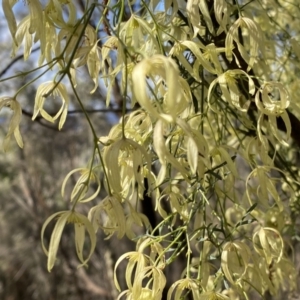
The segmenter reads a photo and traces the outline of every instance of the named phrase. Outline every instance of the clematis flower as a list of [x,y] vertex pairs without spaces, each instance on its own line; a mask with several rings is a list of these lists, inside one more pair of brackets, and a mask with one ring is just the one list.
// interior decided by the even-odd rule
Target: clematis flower
[[160,185],[163,181],[164,180],[167,168],[167,164],[170,163],[182,174],[182,176],[188,180],[188,172],[170,152],[167,146],[165,138],[165,131],[167,127],[167,124],[161,120],[158,120],[155,126],[153,136],[153,145],[158,157],[161,164],[161,168],[159,173],[157,177],[156,185]]
[[163,209],[163,205],[161,204],[162,200],[168,200],[170,203],[172,213],[173,212],[175,212],[179,214],[181,219],[186,220],[188,219],[188,204],[187,199],[185,199],[184,195],[182,195],[179,189],[176,185],[171,185],[164,189],[160,198],[158,198],[157,205],[157,209],[161,216],[165,218],[167,217],[167,212]]
[[[61,1],[54,0],[50,0],[47,4],[45,8],[45,13],[47,20],[55,26],[62,28],[70,27],[74,27],[75,24],[77,20],[76,13],[76,7],[72,1],[63,0]],[[68,19],[66,22],[64,18],[64,13],[67,9],[68,13]]]
[[33,41],[33,35],[29,33],[30,23],[30,16],[27,16],[19,23],[15,36],[16,43],[13,44],[12,54],[12,58],[16,56],[17,52],[21,46],[23,39],[24,41],[24,60],[26,61],[29,57],[31,53]]
[[221,266],[224,273],[228,281],[234,284],[242,280],[242,279],[246,273],[248,266],[250,258],[251,252],[248,246],[242,242],[236,241],[234,242],[229,242],[224,245],[223,251],[221,257]]
[[167,300],[171,300],[173,292],[176,290],[173,300],[178,300],[182,299],[181,296],[181,295],[186,293],[187,291],[185,290],[190,290],[192,293],[193,299],[200,299],[200,287],[199,283],[195,280],[190,278],[184,278],[173,283],[168,292],[167,296]]
[[231,299],[226,296],[219,293],[213,291],[209,291],[209,292],[202,293],[198,299],[199,300],[228,300]]
[[[262,33],[260,29],[254,21],[245,17],[241,17],[235,21],[235,22],[230,28],[227,34],[225,42],[226,56],[229,61],[232,61],[233,55],[233,42],[235,42],[240,53],[242,57],[248,64],[247,72],[253,67],[253,66],[258,56],[259,49],[264,56],[263,37]],[[239,36],[239,28],[247,30],[249,38],[246,43],[248,47],[247,48],[242,44],[240,43]]]
[[[283,203],[278,192],[276,188],[276,181],[274,178],[270,177],[268,173],[271,170],[268,168],[259,166],[253,170],[248,176],[246,180],[246,194],[250,205],[253,205],[253,201],[251,197],[251,194],[259,198],[259,204],[266,208],[270,207],[269,206],[270,195],[272,198],[275,202],[280,212],[284,210]],[[259,183],[257,187],[252,191],[250,183],[250,180],[253,180],[255,177]],[[277,171],[279,169],[273,168]]]
[[[129,252],[124,254],[117,260],[114,271],[114,283],[119,292],[121,289],[117,277],[116,270],[121,262],[126,259],[128,259],[125,275],[125,279],[128,289],[120,293],[118,299],[121,299],[125,294],[127,300],[143,299],[152,300],[158,300],[162,298],[162,293],[166,283],[166,279],[163,270],[165,266],[165,261],[164,248],[157,242],[150,237],[143,239],[143,238],[139,240],[136,247],[136,251]],[[150,256],[143,253],[145,252],[149,253],[150,250]]]
[[[110,185],[114,193],[129,192],[131,187],[134,187],[135,183],[137,183],[139,188],[139,194],[141,198],[145,189],[144,186],[143,180],[146,175],[148,177],[146,170],[151,170],[151,162],[150,157],[145,148],[141,145],[130,139],[121,138],[123,139],[115,141],[110,145],[105,148],[104,153],[104,160],[108,168],[107,172]],[[144,169],[144,164],[146,165]]]
[[114,281],[115,285],[119,292],[121,290],[117,277],[116,271],[119,265],[124,259],[128,259],[128,263],[126,269],[125,277],[126,283],[130,291],[131,290],[132,291],[134,281],[132,280],[135,278],[147,267],[149,266],[149,257],[141,252],[139,251],[131,251],[120,256],[115,265],[114,272]]
[[200,0],[201,1],[195,0],[188,0],[186,8],[189,19],[194,30],[194,37],[196,36],[203,27],[201,24],[201,17],[203,18],[205,22],[210,33],[214,34],[214,27],[210,16],[209,9],[207,5],[206,1]]
[[[259,139],[263,142],[262,125],[263,127],[264,116],[268,117],[267,127],[267,131],[271,133],[281,144],[285,146],[289,146],[288,141],[291,135],[291,123],[288,114],[286,110],[290,105],[289,93],[281,83],[277,82],[267,82],[263,84],[260,90],[258,90],[255,96],[255,102],[257,107],[260,112],[257,125]],[[282,118],[286,128],[286,137],[284,140],[278,132],[277,123],[277,119],[278,117]],[[272,93],[277,94],[278,92],[278,99],[273,99]]]
[[240,100],[242,95],[237,85],[236,80],[238,76],[243,76],[247,77],[249,87],[248,91],[250,95],[254,95],[255,91],[255,85],[252,79],[247,73],[239,69],[234,70],[229,70],[222,74],[218,76],[215,80],[211,82],[208,92],[208,104],[213,111],[211,103],[211,94],[216,84],[218,83],[222,92],[222,97],[231,105],[243,112],[247,112],[250,105],[250,101],[248,100],[242,106]]
[[[145,268],[140,272],[138,274],[137,272],[134,282],[132,290],[132,299],[139,299],[140,294],[147,294],[149,299],[158,300],[162,299],[162,293],[166,283],[166,278],[161,269],[153,266],[149,266]],[[147,285],[144,287],[142,286]]]
[[92,93],[91,94],[95,92],[98,86],[98,78],[100,70],[100,56],[97,42],[95,42],[88,55],[87,60],[87,64],[89,73],[94,82],[94,87],[90,93]]
[[0,98],[0,112],[3,107],[8,107],[13,111],[13,115],[10,122],[8,132],[4,140],[3,146],[5,151],[7,150],[11,135],[14,134],[16,141],[20,148],[23,148],[23,141],[19,130],[19,126],[21,119],[22,114],[22,110],[20,104],[14,99],[10,97],[5,96]]
[[[132,73],[133,91],[136,99],[143,108],[151,115],[159,119],[162,119],[170,123],[174,122],[177,116],[187,108],[188,104],[184,95],[184,86],[183,82],[180,78],[178,68],[174,60],[165,57],[161,55],[155,55],[142,61],[135,66]],[[163,100],[161,104],[148,93],[148,83],[145,79],[151,78],[154,85],[154,90],[157,90],[157,95],[160,95]]]
[[121,299],[125,294],[126,296],[126,300],[132,300],[136,299],[143,300],[157,300],[162,298],[153,298],[152,296],[152,292],[151,290],[146,288],[142,288],[138,298],[134,298],[135,296],[131,290],[126,290],[121,293],[120,294],[117,299],[117,300]]
[[219,24],[220,26],[218,30],[217,31],[217,35],[221,34],[224,30],[227,34],[227,26],[229,23],[230,16],[227,2],[224,0],[217,0],[219,1],[214,1],[214,9],[216,20]]
[[[145,53],[148,55],[152,55],[154,49],[160,49],[156,39],[153,34],[153,29],[149,25],[149,23],[144,20],[136,15],[132,15],[132,16],[122,27],[120,31],[120,37],[121,39],[127,47],[133,47],[133,49],[140,49],[140,51]],[[145,33],[148,33],[149,40],[145,41],[144,36]]]
[[[42,116],[48,121],[54,123],[54,121],[60,117],[59,126],[59,131],[62,127],[66,119],[68,109],[69,99],[66,89],[65,85],[61,83],[57,83],[53,81],[49,81],[42,84],[38,87],[35,99],[34,111],[32,119],[33,121],[40,112]],[[60,96],[62,100],[62,105],[61,107],[54,117],[48,114],[43,108],[45,100],[51,94]]]
[[16,45],[17,43],[15,39],[15,35],[17,30],[17,25],[16,21],[12,8],[15,4],[18,1],[8,0],[3,0],[2,2],[2,6],[5,17],[6,21],[7,19],[9,29],[14,41]]
[[[56,258],[59,244],[61,239],[63,229],[67,223],[73,223],[75,231],[75,238],[76,252],[79,259],[82,264],[78,267],[88,264],[87,263],[94,251],[96,244],[96,237],[95,232],[91,223],[86,216],[76,212],[72,211],[62,211],[54,214],[47,219],[44,224],[42,228],[41,233],[42,246],[43,250],[48,257],[48,261],[47,266],[49,273],[53,267],[55,263]],[[56,224],[52,233],[48,250],[46,248],[44,242],[44,233],[46,228],[50,222],[55,219],[57,219]],[[85,260],[83,257],[83,248],[85,240],[85,229],[87,230],[90,238],[91,243],[89,255]]]
[[[72,191],[70,199],[72,203],[76,198],[78,202],[87,202],[92,200],[99,194],[101,186],[100,180],[97,175],[95,170],[97,166],[91,169],[89,168],[79,168],[75,169],[68,173],[63,182],[61,191],[62,197],[64,197],[66,184],[69,179],[74,173],[79,172],[81,173],[81,175],[77,181]],[[97,185],[97,190],[90,196],[86,198],[85,197],[88,191],[89,187],[92,182],[95,182]]]
[[272,261],[279,263],[283,256],[284,244],[283,240],[280,234],[276,229],[269,227],[264,227],[255,232],[253,236],[253,243],[255,251],[262,257],[265,257],[266,261],[269,266],[271,265]]
[[27,2],[28,7],[29,11],[29,15],[27,16],[17,25],[16,19],[12,9],[17,1],[15,0],[3,0],[2,5],[5,17],[8,23],[9,29],[14,41],[13,51],[12,55],[15,56],[16,52],[19,48],[25,36],[25,46],[24,57],[26,61],[31,51],[33,36],[35,34],[34,38],[34,42],[40,41],[41,51],[43,53],[45,49],[46,36],[45,31],[45,20],[43,11],[41,3],[37,0],[32,0]]
[[109,239],[116,231],[119,239],[125,235],[126,229],[126,220],[123,208],[120,200],[113,196],[108,196],[102,200],[99,204],[93,207],[89,212],[88,218],[90,219],[93,225],[94,231],[97,232],[98,228],[102,228],[103,230],[108,236]]
[[[260,90],[256,92],[255,98],[255,102],[259,110],[264,114],[268,116],[277,116],[283,114],[290,104],[290,101],[288,92],[285,88],[282,83],[278,82],[265,82]],[[279,95],[279,99],[272,99],[272,93],[277,91]]]

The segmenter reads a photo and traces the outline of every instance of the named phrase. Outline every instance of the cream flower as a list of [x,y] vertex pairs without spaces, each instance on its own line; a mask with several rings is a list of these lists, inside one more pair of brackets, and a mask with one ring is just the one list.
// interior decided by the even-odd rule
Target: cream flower
[[[48,257],[48,262],[47,266],[49,273],[53,267],[55,263],[57,253],[59,244],[61,239],[62,232],[64,228],[67,223],[73,223],[75,231],[75,238],[76,252],[79,259],[82,264],[81,266],[85,265],[88,261],[93,253],[96,245],[96,236],[93,227],[88,218],[81,214],[73,211],[62,211],[54,214],[47,219],[44,224],[42,228],[41,233],[42,247],[45,253]],[[46,228],[50,222],[55,219],[57,219],[56,224],[52,233],[48,250],[46,248],[44,242],[44,233]],[[85,240],[85,229],[87,230],[90,238],[91,243],[89,255],[85,260],[83,257],[83,248]]]
[[178,300],[182,299],[181,295],[186,293],[187,291],[185,290],[189,290],[192,292],[193,298],[194,299],[200,299],[200,287],[199,283],[195,280],[190,278],[184,278],[173,283],[168,292],[167,296],[167,300],[171,300],[173,292],[175,291],[174,300]]
[[[239,52],[244,60],[248,63],[247,72],[252,68],[258,57],[258,53],[259,49],[264,54],[263,36],[261,31],[257,24],[252,20],[248,18],[244,17],[240,17],[230,28],[227,34],[225,42],[226,56],[229,61],[232,61],[233,53],[233,43],[234,41],[237,45]],[[239,28],[248,31],[247,49],[243,44],[240,43],[239,34]],[[237,61],[238,65],[240,63]],[[245,33],[244,36],[247,36]]]
[[249,247],[245,243],[238,241],[233,242],[229,242],[224,245],[223,251],[221,257],[221,266],[224,274],[229,282],[233,284],[237,283],[242,280],[242,279],[246,273],[248,266],[250,258],[251,253]]
[[126,269],[125,277],[126,283],[130,291],[131,289],[132,291],[134,279],[148,266],[149,266],[149,257],[141,252],[139,251],[133,251],[124,254],[120,256],[115,265],[114,274],[114,281],[116,288],[120,291],[121,289],[118,280],[117,281],[116,271],[118,267],[121,262],[122,261],[127,258],[129,260]]
[[153,266],[150,266],[145,268],[140,272],[136,274],[133,285],[132,292],[133,299],[139,299],[139,296],[147,291],[149,298],[146,299],[149,299],[158,300],[162,299],[162,293],[166,283],[166,278],[161,269]]
[[[136,99],[139,103],[151,116],[162,119],[168,122],[173,122],[180,113],[184,111],[188,104],[185,97],[182,81],[183,81],[179,74],[178,68],[174,60],[160,55],[154,55],[152,58],[145,59],[136,65],[132,73],[133,89]],[[146,80],[151,78],[153,82],[154,88],[151,88],[151,84]],[[155,96],[150,96],[151,89]],[[161,96],[162,101],[159,100],[157,94]]]
[[[138,191],[141,198],[145,189],[143,179],[147,177],[151,169],[151,162],[150,157],[145,148],[141,145],[130,139],[121,138],[121,139],[114,142],[104,149],[104,159],[107,169],[108,179],[111,187],[114,193],[120,193],[129,192],[134,189],[136,182],[138,185]],[[144,169],[144,164],[146,165]],[[149,172],[146,172],[147,169]]]
[[213,23],[210,16],[209,9],[205,0],[188,0],[187,2],[186,11],[187,9],[187,14],[192,25],[194,30],[194,37],[197,37],[196,36],[203,27],[201,24],[201,18],[203,18],[205,22],[210,33],[214,34],[214,28]]
[[88,218],[90,219],[93,225],[94,230],[97,231],[100,227],[107,234],[109,239],[116,231],[118,238],[122,238],[125,234],[126,230],[126,220],[123,208],[121,203],[119,199],[114,196],[108,196],[102,200],[98,205],[93,207],[89,212]]
[[198,299],[196,300],[230,300],[230,298],[228,298],[228,297],[217,292],[211,291],[203,293],[202,293]]
[[[77,199],[78,202],[87,202],[92,200],[99,194],[101,186],[100,180],[95,171],[97,167],[96,165],[96,167],[91,169],[89,168],[79,168],[75,169],[68,173],[63,182],[61,191],[62,197],[64,197],[66,184],[71,175],[77,172],[80,172],[81,174],[74,187],[71,194],[71,202]],[[97,190],[90,196],[89,195],[86,199],[85,197],[91,183],[92,182],[96,182],[97,186]]]
[[8,107],[13,111],[13,115],[10,122],[8,132],[4,140],[3,146],[5,151],[7,150],[12,133],[13,134],[14,134],[16,141],[20,148],[23,148],[23,141],[19,130],[19,126],[21,119],[22,113],[22,109],[19,103],[14,99],[10,97],[0,97],[0,112],[3,107]]
[[283,256],[284,244],[283,240],[280,234],[276,229],[268,227],[264,227],[255,232],[253,236],[253,243],[255,251],[262,257],[265,257],[266,261],[268,265],[271,265],[272,261],[279,263]]
[[15,4],[18,1],[14,0],[2,0],[2,6],[5,17],[8,23],[8,26],[11,34],[14,40],[15,44],[17,44],[16,39],[15,41],[15,36],[17,29],[17,25],[16,21],[12,8]]
[[252,79],[247,73],[239,69],[235,70],[229,70],[222,74],[218,76],[215,80],[211,82],[208,92],[208,104],[212,109],[211,102],[211,94],[216,84],[219,83],[222,93],[222,97],[231,105],[232,105],[241,111],[246,112],[250,106],[250,102],[248,99],[242,106],[240,101],[242,94],[239,89],[238,85],[235,80],[240,76],[245,76],[248,80],[248,84],[249,86],[248,91],[250,95],[254,95],[255,91],[255,85]]
[[[42,116],[48,121],[53,123],[57,119],[60,117],[59,125],[59,129],[61,129],[66,119],[67,114],[68,110],[69,98],[65,85],[61,83],[57,83],[53,81],[49,81],[42,84],[38,87],[35,99],[34,111],[32,119],[33,121],[40,112]],[[43,108],[45,100],[51,94],[60,96],[62,101],[62,105],[61,107],[54,117],[48,114]]]

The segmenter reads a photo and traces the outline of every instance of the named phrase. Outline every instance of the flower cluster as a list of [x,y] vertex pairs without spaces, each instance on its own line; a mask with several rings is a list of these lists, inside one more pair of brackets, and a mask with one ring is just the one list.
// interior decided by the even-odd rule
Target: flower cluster
[[[296,39],[276,45],[274,41],[278,31],[285,27],[283,36],[287,34],[288,26],[271,18],[268,12],[292,11],[289,5],[279,5],[280,1],[234,1],[182,0],[138,2],[119,1],[115,4],[88,3],[81,17],[73,0],[51,0],[44,6],[37,0],[28,1],[28,14],[18,24],[12,8],[15,1],[3,0],[3,8],[13,40],[13,55],[24,45],[24,60],[30,56],[33,43],[40,42],[39,66],[57,72],[53,80],[42,83],[37,89],[32,119],[36,119],[38,115],[50,122],[58,120],[58,128],[63,129],[71,99],[66,91],[69,85],[88,122],[93,136],[92,155],[87,166],[75,169],[67,175],[62,185],[62,197],[70,199],[71,209],[53,214],[46,221],[42,229],[43,248],[48,258],[48,271],[54,267],[63,230],[68,223],[74,224],[76,253],[82,265],[86,265],[96,246],[96,231],[103,230],[108,239],[114,235],[120,239],[125,236],[136,242],[136,250],[122,255],[116,262],[114,282],[121,295],[128,300],[147,299],[160,300],[167,285],[166,271],[170,265],[180,260],[185,264],[180,276],[169,287],[166,299],[186,299],[188,294],[193,299],[248,299],[253,291],[263,297],[266,292],[275,295],[282,289],[294,290],[296,274],[295,269],[287,252],[285,236],[291,227],[288,199],[296,196],[298,171],[288,165],[292,133],[294,118],[289,109],[300,115],[300,104],[291,100],[288,85],[300,67],[285,62],[300,55],[300,49]],[[106,105],[112,104],[114,87],[118,86],[122,107],[122,116],[119,123],[113,126],[107,136],[101,136],[86,112],[84,103],[77,93],[76,74],[85,65],[93,84],[92,94],[101,86],[106,88]],[[12,97],[0,97],[0,109],[8,107],[14,112],[4,142],[5,150],[13,133],[20,148],[23,144],[19,129],[22,110],[17,98],[22,88]],[[46,111],[46,98],[58,96],[63,104],[54,116]],[[151,202],[160,221],[153,225],[141,207],[147,201]],[[128,259],[125,277],[127,288],[122,291],[118,279],[118,265]],[[56,221],[47,249],[44,243],[45,229],[52,220]],[[92,203],[87,217],[76,210],[87,202]],[[85,259],[83,251],[86,242],[85,229],[90,239],[90,249]],[[274,71],[277,67],[289,74],[275,77]],[[69,191],[70,178],[77,177],[74,185]],[[134,12],[133,3],[144,8]],[[277,25],[275,30],[270,24],[269,18]],[[125,17],[127,9],[132,12],[129,18]],[[100,36],[100,27],[108,36]],[[100,187],[105,195],[100,197]],[[300,31],[294,27],[293,34]]]

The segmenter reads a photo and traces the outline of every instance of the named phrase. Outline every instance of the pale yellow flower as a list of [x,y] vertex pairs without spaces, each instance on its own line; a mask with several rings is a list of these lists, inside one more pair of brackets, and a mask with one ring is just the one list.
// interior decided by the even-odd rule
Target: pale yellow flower
[[120,292],[121,290],[118,280],[117,281],[116,271],[120,263],[125,259],[129,259],[126,269],[125,277],[126,283],[130,291],[131,289],[132,291],[134,279],[148,266],[149,266],[149,257],[141,252],[139,251],[133,251],[124,254],[120,256],[115,265],[114,272],[114,282],[116,287]]
[[[118,290],[121,291],[117,278],[116,273],[119,264],[125,259],[129,259],[126,269],[125,278],[128,289],[124,291],[119,295],[118,299],[121,299],[125,294],[127,300],[131,299],[132,300],[159,300],[162,296],[162,292],[166,282],[166,278],[162,271],[165,266],[165,262],[164,249],[161,245],[151,238],[142,238],[137,242],[136,251],[134,251],[123,254],[116,262],[114,273],[114,283]],[[143,253],[146,250],[148,254],[150,249],[150,256]]]
[[203,27],[201,24],[201,18],[203,18],[206,24],[208,29],[211,34],[214,34],[214,27],[211,19],[209,10],[207,4],[208,3],[204,0],[188,0],[187,2],[186,11],[187,9],[187,14],[192,25],[194,30],[194,37],[197,37],[196,36]]
[[[237,44],[238,50],[242,57],[248,64],[247,72],[252,68],[258,57],[258,51],[259,49],[263,55],[264,53],[263,36],[261,31],[258,25],[252,20],[245,17],[241,17],[235,21],[235,22],[230,28],[226,36],[225,44],[226,52],[226,56],[229,61],[232,61],[233,53],[233,40]],[[248,35],[244,34],[244,36],[248,36],[248,38],[243,45],[239,38],[239,30],[247,30]],[[240,63],[235,56],[238,65]]]
[[[276,204],[281,212],[284,208],[282,200],[277,191],[276,186],[276,181],[267,174],[270,170],[268,167],[259,166],[253,170],[248,176],[246,180],[246,194],[249,201],[250,205],[253,205],[253,200],[251,194],[256,195],[259,200],[259,204],[264,206],[265,208],[269,208],[269,199],[271,195]],[[249,182],[254,179],[255,177],[259,183],[255,190],[251,189]],[[277,168],[271,168],[277,171]]]
[[[145,110],[154,117],[162,119],[168,122],[173,122],[179,114],[185,110],[188,104],[185,95],[183,86],[181,83],[183,79],[179,75],[178,67],[173,59],[159,55],[154,55],[152,58],[145,59],[135,66],[132,73],[133,91],[136,99]],[[154,88],[153,88],[155,96],[149,97],[151,90],[147,91],[149,88],[146,78],[150,78],[153,80]],[[161,104],[159,102],[156,95],[160,95],[163,100]]]
[[100,67],[100,56],[98,48],[98,42],[95,42],[95,43],[90,50],[87,57],[87,65],[89,73],[94,82],[94,87],[92,91],[89,93],[94,93],[98,87]]
[[165,179],[167,164],[170,163],[180,172],[182,176],[188,180],[188,171],[174,156],[170,151],[168,144],[166,143],[165,134],[167,131],[168,124],[161,119],[159,120],[158,120],[155,126],[153,134],[153,142],[154,148],[161,164],[161,169],[157,177],[157,181],[156,183],[157,185],[161,184],[164,179]]
[[[123,42],[129,49],[132,47],[132,49],[139,49],[140,52],[144,53],[145,56],[149,56],[158,51],[159,47],[157,40],[153,33],[153,29],[149,26],[150,24],[138,16],[133,14],[129,20],[121,25],[120,38]],[[147,34],[147,40],[145,40],[145,34]]]
[[24,38],[25,38],[24,53],[24,60],[28,59],[29,55],[30,55],[33,41],[35,42],[40,41],[41,56],[44,53],[46,44],[45,20],[44,15],[41,4],[38,0],[31,0],[26,3],[28,7],[29,11],[29,15],[25,16],[23,20],[17,25],[13,13],[11,9],[16,1],[7,1],[3,0],[3,5],[4,13],[9,25],[10,30],[14,40],[12,56],[15,56],[17,51],[20,47]]
[[[266,123],[267,131],[273,135],[279,142],[285,146],[289,146],[288,141],[291,135],[292,128],[289,116],[286,110],[290,105],[289,93],[283,85],[282,83],[276,82],[267,82],[262,85],[260,90],[256,92],[255,98],[255,102],[257,107],[260,112],[258,119],[257,125],[258,135],[261,141],[263,138],[263,134],[261,132],[265,117],[265,114],[268,118],[268,122]],[[284,140],[281,135],[278,131],[277,124],[277,117],[281,117],[285,125],[286,129],[286,137]],[[273,98],[272,93],[278,93],[278,97]],[[294,104],[292,107],[295,108]]]
[[156,266],[161,269],[164,269],[166,265],[165,250],[165,248],[153,237],[143,237],[139,239],[137,243],[136,248],[139,252],[144,252],[148,253],[150,252],[149,256],[149,260],[151,264]]
[[121,138],[120,140],[115,141],[104,149],[104,159],[107,170],[108,179],[113,192],[116,193],[128,193],[132,190],[133,192],[136,182],[138,185],[138,192],[141,198],[144,191],[144,177],[148,177],[146,170],[151,171],[151,162],[150,157],[145,148],[141,145],[130,139]]
[[279,263],[283,256],[284,245],[283,240],[280,233],[275,229],[270,227],[264,227],[255,232],[253,236],[253,242],[254,248],[257,253],[263,257],[265,257],[267,264],[270,265],[274,259],[275,263]]
[[[48,21],[52,23],[55,26],[62,28],[68,27],[71,28],[76,24],[77,18],[77,10],[75,5],[72,1],[64,0],[50,0],[45,8],[45,15]],[[68,19],[69,20],[65,21],[64,16],[66,12],[67,10]]]
[[4,140],[3,146],[5,151],[8,149],[9,142],[12,135],[13,133],[20,148],[23,148],[23,141],[19,130],[19,126],[21,119],[22,113],[22,109],[19,103],[13,98],[5,96],[0,98],[0,112],[3,107],[8,107],[13,111],[13,115],[10,122],[8,132]]
[[[54,49],[55,55],[60,56],[64,50],[64,59],[68,62],[72,57],[72,65],[71,72],[73,84],[76,86],[76,69],[82,66],[87,65],[89,73],[95,84],[94,89],[90,92],[93,93],[98,86],[98,79],[100,68],[100,59],[98,47],[98,43],[97,36],[95,30],[92,26],[88,25],[87,24],[86,29],[84,24],[81,24],[75,28],[71,27],[65,27],[60,30],[56,39],[57,40],[56,45]],[[82,42],[77,46],[79,38]]]
[[[81,175],[74,186],[70,198],[71,202],[76,199],[77,199],[78,202],[87,202],[92,200],[99,194],[101,186],[100,180],[95,171],[96,167],[91,169],[89,168],[79,168],[75,169],[68,173],[63,182],[61,191],[62,197],[64,197],[66,184],[69,179],[74,173],[79,172],[81,173]],[[90,196],[89,195],[86,199],[85,197],[88,191],[89,187],[92,182],[96,182],[97,186],[97,190]]]
[[223,272],[226,277],[228,281],[234,284],[242,280],[243,277],[246,273],[250,258],[251,253],[249,247],[245,243],[238,241],[233,242],[228,242],[224,245],[221,257],[221,265]]
[[17,0],[2,0],[2,6],[5,17],[8,23],[8,26],[11,34],[16,45],[17,43],[15,36],[17,29],[17,25],[15,17],[13,12],[12,7],[16,4]]
[[[81,214],[73,211],[62,211],[54,214],[47,219],[44,224],[42,228],[41,233],[42,247],[45,253],[48,257],[48,261],[47,266],[49,273],[53,267],[55,263],[57,253],[59,244],[61,239],[63,229],[67,223],[73,223],[75,231],[75,238],[76,252],[79,259],[82,264],[80,266],[86,265],[88,261],[93,253],[96,245],[96,236],[93,227],[88,218]],[[44,242],[44,233],[46,228],[50,222],[55,219],[57,219],[55,226],[52,233],[48,250],[46,248]],[[85,228],[89,235],[91,243],[89,255],[85,260],[83,257],[83,248],[85,240]]]
[[167,300],[171,300],[173,292],[175,291],[175,293],[173,299],[175,300],[179,300],[181,299],[181,295],[186,293],[189,289],[192,293],[193,299],[196,300],[200,299],[200,287],[201,289],[200,283],[196,280],[189,278],[184,278],[173,283],[168,292],[167,296]]
[[219,24],[220,26],[217,32],[217,36],[218,35],[224,31],[227,32],[227,25],[229,24],[230,18],[230,11],[229,11],[227,2],[224,0],[217,0],[219,1],[214,1],[214,9],[216,20]]
[[[289,94],[285,87],[284,87],[282,83],[278,82],[265,82],[262,86],[260,90],[256,92],[255,101],[257,108],[264,114],[270,116],[276,116],[280,115],[289,107],[290,103]],[[279,99],[273,99],[272,95],[273,91],[275,94],[277,90],[279,95],[278,94]]]
[[227,102],[241,111],[246,112],[251,104],[249,100],[242,104],[241,101],[242,94],[240,90],[236,81],[239,76],[243,76],[247,78],[248,82],[248,91],[250,95],[254,95],[255,91],[255,85],[253,80],[247,73],[239,69],[234,70],[230,70],[220,75],[210,84],[207,97],[210,108],[212,108],[211,101],[211,95],[214,88],[217,83],[219,83],[222,92],[222,96]]
[[159,268],[153,266],[150,266],[146,267],[138,273],[136,273],[132,289],[132,295],[133,299],[139,299],[140,295],[145,292],[149,295],[148,299],[152,299],[159,300],[162,298],[162,293],[166,283],[166,279],[164,274],[162,270]]
[[139,109],[135,111],[134,111],[129,115],[125,116],[126,120],[125,129],[127,138],[130,138],[138,143],[143,145],[147,144],[147,140],[149,144],[149,138],[151,135],[153,130],[153,126],[151,118],[148,113],[142,110],[143,109]]
[[109,239],[116,231],[118,238],[122,238],[125,234],[126,230],[126,220],[123,208],[121,202],[117,197],[113,196],[108,196],[103,199],[100,203],[92,208],[89,212],[88,218],[90,219],[93,225],[94,230],[96,231],[100,228],[107,234]]
[[40,41],[41,53],[43,55],[46,45],[46,32],[45,28],[46,26],[44,12],[41,4],[39,0],[30,0],[29,2],[28,0],[28,5],[30,16],[30,22],[29,33],[33,35],[34,33],[34,42]]
[[229,300],[231,299],[224,295],[223,295],[220,293],[213,291],[209,291],[207,292],[201,293],[200,297],[196,300]]
[[[170,55],[176,56],[180,62],[186,69],[189,73],[193,75],[197,81],[201,81],[199,74],[199,70],[200,66],[210,73],[215,74],[219,73],[221,67],[219,61],[218,63],[214,61],[216,59],[212,59],[212,65],[208,60],[208,58],[213,58],[209,52],[213,50],[211,45],[206,46],[200,42],[196,42],[189,40],[183,40],[185,41],[180,41],[174,44],[174,47],[170,51]],[[193,69],[190,64],[183,55],[187,48],[194,54],[195,58],[195,62],[193,64]],[[222,48],[215,48],[216,52],[223,52],[226,50]]]
[[[35,99],[34,111],[32,119],[35,119],[40,112],[42,116],[48,121],[53,123],[57,119],[60,117],[59,125],[59,129],[61,129],[66,119],[68,110],[69,98],[65,85],[61,83],[57,83],[53,81],[49,81],[42,84],[38,87]],[[53,117],[44,110],[43,106],[46,98],[51,95],[56,96],[60,96],[62,101],[62,105],[58,112]]]
[[22,43],[23,39],[25,40],[24,45],[24,60],[28,59],[31,52],[33,40],[33,35],[29,33],[30,23],[30,16],[26,16],[19,24],[15,35],[16,43],[13,44],[12,55],[12,57],[14,57],[19,49]]
[[[41,51],[38,63],[41,66],[45,59],[49,64],[52,60],[54,55],[55,56],[57,56],[62,53],[60,53],[56,55],[56,50],[59,43],[57,32],[55,27],[47,21],[45,20],[44,28],[45,34],[45,44],[43,50]],[[70,73],[71,71],[73,69],[70,69]],[[58,62],[61,63],[61,61]]]
[[[100,66],[104,83],[107,88],[106,106],[108,106],[111,98],[113,85],[116,77],[125,67],[124,61],[125,59],[124,52],[122,46],[122,44],[116,36],[110,36],[102,46],[101,57],[101,64]],[[116,55],[116,60],[114,63],[111,58],[111,55]],[[128,63],[127,66],[128,69]]]
[[173,213],[175,212],[180,215],[180,218],[185,221],[188,220],[189,212],[188,205],[188,201],[177,186],[175,185],[169,185],[162,191],[161,196],[158,200],[157,203],[156,208],[160,214],[163,218],[167,218],[167,214],[163,208],[161,204],[162,200],[166,200],[170,202],[171,210]]

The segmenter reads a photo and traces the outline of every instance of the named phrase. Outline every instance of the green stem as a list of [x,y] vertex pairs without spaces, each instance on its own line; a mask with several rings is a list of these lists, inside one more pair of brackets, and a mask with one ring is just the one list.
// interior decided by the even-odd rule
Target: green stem
[[55,61],[55,63],[46,69],[46,70],[36,77],[28,82],[24,85],[18,89],[13,98],[16,98],[19,93],[24,89],[34,82],[40,78],[50,70],[51,70],[56,63]]
[[107,182],[108,192],[108,193],[111,197],[112,193],[111,188],[109,182],[109,178],[105,167],[104,160],[102,156],[101,152],[98,145],[98,138],[96,132],[92,123],[86,111],[82,102],[79,97],[79,96],[75,88],[72,83],[72,79],[70,74],[68,72],[68,75],[72,89],[77,100],[84,114],[91,129],[93,135],[94,141],[94,147],[96,147],[99,157],[101,164],[103,168],[103,172]]
[[124,87],[122,105],[122,136],[125,140],[126,137],[125,132],[125,117],[126,111],[127,87],[128,81],[127,56],[127,52],[125,49],[124,54],[124,68],[125,78]]

